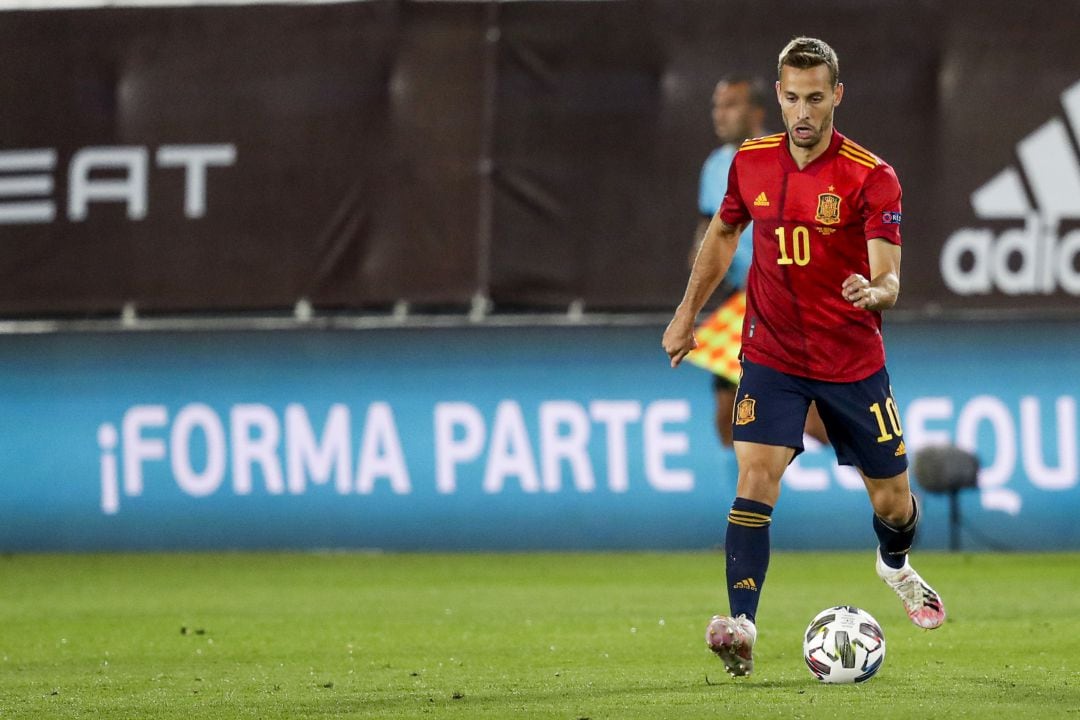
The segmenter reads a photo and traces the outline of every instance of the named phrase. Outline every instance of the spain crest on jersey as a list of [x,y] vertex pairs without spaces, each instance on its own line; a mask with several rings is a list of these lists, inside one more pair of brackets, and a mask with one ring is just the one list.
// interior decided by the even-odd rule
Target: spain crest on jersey
[[815,218],[817,222],[826,225],[836,224],[840,222],[840,211],[841,197],[836,194],[827,192],[818,195],[818,201],[817,212]]

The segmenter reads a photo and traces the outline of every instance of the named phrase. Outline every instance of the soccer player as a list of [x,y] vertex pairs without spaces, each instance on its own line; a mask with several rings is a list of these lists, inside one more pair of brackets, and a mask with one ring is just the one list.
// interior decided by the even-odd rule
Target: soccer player
[[[724,301],[696,330],[697,347],[686,359],[712,372],[715,403],[715,425],[721,444],[729,449],[733,445],[732,428],[736,389],[741,371],[738,355],[746,302],[744,289],[753,251],[752,224],[744,228],[731,263],[723,279]],[[766,97],[766,87],[762,79],[730,74],[718,82],[713,92],[711,113],[715,135],[721,144],[706,159],[700,175],[698,206],[700,215],[690,259],[692,265],[711,219],[719,209],[726,193],[730,166],[741,142],[763,135]],[[804,431],[823,444],[829,443],[815,405],[811,404]]]
[[725,546],[730,616],[714,616],[706,631],[706,641],[733,676],[749,675],[753,668],[752,649],[757,636],[756,613],[770,555],[769,528],[784,469],[802,449],[802,429],[809,403],[815,400],[840,464],[855,465],[863,479],[873,510],[873,526],[878,539],[876,573],[899,595],[911,620],[921,628],[936,628],[945,621],[942,599],[911,567],[908,558],[920,512],[910,488],[899,412],[891,391],[880,330],[882,311],[893,307],[899,294],[901,189],[892,167],[833,128],[834,110],[844,97],[835,51],[820,39],[801,37],[793,39],[779,54],[776,92],[786,132],[744,142],[733,162],[723,206],[712,219],[692,270],[685,293],[661,341],[673,368],[695,347],[693,320],[728,269],[742,229],[753,220],[753,259],[747,282],[747,307],[742,339],[743,373],[736,397],[734,444],[739,470],[736,496],[729,512]]

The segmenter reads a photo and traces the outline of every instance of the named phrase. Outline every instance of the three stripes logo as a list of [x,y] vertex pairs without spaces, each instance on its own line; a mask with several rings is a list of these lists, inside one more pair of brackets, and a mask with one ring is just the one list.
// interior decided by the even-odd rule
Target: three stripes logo
[[755,581],[752,577],[748,577],[733,584],[732,588],[736,590],[750,590],[755,592],[758,591],[758,587]]
[[971,204],[977,218],[989,221],[1009,221],[1012,226],[998,233],[987,227],[969,227],[956,230],[944,244],[940,258],[940,269],[946,285],[957,295],[979,295],[997,291],[1009,295],[1037,295],[1054,293],[1059,289],[1071,295],[1080,295],[1080,228],[1075,227],[1062,234],[1062,222],[1080,220],[1080,162],[1072,140],[1080,142],[1080,84],[1079,80],[1061,94],[1065,118],[1053,117],[1019,142],[1016,148],[1019,165],[1005,168],[971,194]]
[[762,191],[756,198],[753,204],[758,207],[767,207],[771,205],[764,191]]

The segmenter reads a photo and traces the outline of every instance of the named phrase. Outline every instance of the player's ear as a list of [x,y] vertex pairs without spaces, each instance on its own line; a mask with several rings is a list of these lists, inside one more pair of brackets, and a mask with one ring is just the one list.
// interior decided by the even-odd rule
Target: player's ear
[[844,88],[843,82],[839,82],[834,90],[834,106],[839,105],[842,99]]
[[780,82],[778,79],[775,84],[775,90],[778,103],[781,103],[781,95]]

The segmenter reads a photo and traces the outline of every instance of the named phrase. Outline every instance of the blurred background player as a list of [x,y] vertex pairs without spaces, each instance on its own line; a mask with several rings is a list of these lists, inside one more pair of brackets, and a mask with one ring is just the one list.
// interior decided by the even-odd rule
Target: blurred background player
[[786,132],[744,142],[734,158],[723,205],[710,223],[688,281],[686,291],[661,341],[675,368],[695,346],[693,321],[730,266],[742,231],[753,219],[755,251],[747,283],[747,323],[743,333],[743,356],[734,431],[739,478],[725,536],[726,574],[730,616],[714,616],[706,631],[706,641],[733,676],[749,675],[753,668],[752,650],[757,636],[756,614],[770,558],[769,527],[785,469],[802,449],[804,421],[811,402],[816,402],[840,463],[857,467],[873,508],[872,525],[878,539],[876,573],[899,596],[912,623],[928,630],[942,625],[946,614],[939,596],[907,561],[919,518],[918,506],[910,489],[903,432],[885,364],[881,312],[894,306],[899,295],[901,188],[892,168],[871,152],[844,137],[833,128],[833,115],[843,96],[835,51],[820,39],[795,38],[779,53],[776,93]]
[[[715,403],[715,427],[722,446],[732,448],[732,426],[736,391],[741,370],[739,360],[745,303],[745,285],[753,253],[752,224],[743,231],[730,266],[724,278],[720,294],[725,300],[696,330],[697,349],[687,355],[687,360],[712,372]],[[699,216],[689,260],[692,267],[710,221],[720,208],[727,190],[729,169],[742,141],[764,135],[764,121],[768,91],[762,78],[731,74],[726,76],[717,83],[712,96],[712,121],[715,134],[721,144],[707,158],[701,171],[698,202]],[[812,403],[805,426],[805,432],[823,444],[829,443],[816,407]]]

